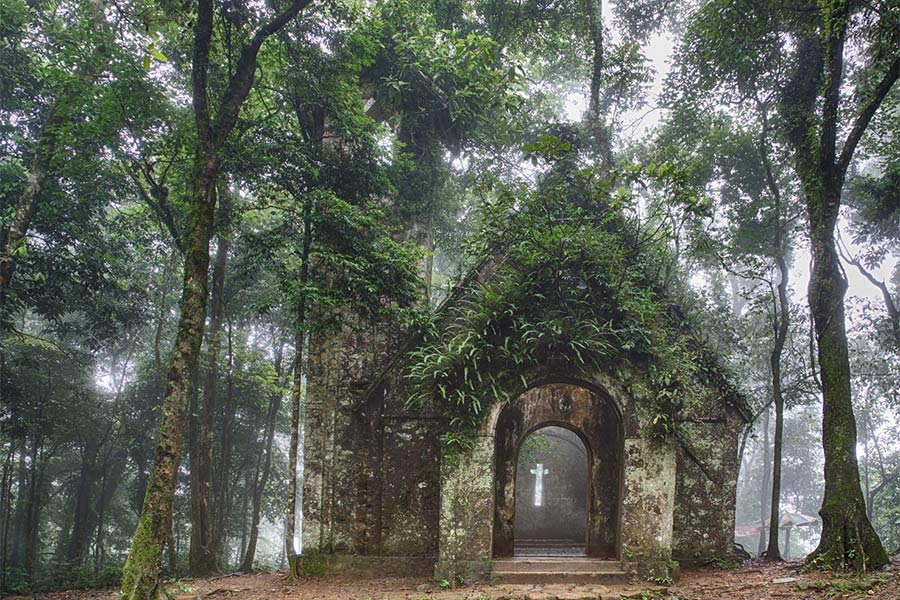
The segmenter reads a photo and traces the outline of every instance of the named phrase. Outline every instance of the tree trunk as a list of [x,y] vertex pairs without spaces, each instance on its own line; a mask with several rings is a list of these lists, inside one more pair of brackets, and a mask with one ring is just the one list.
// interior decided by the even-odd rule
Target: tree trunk
[[836,213],[833,219],[822,219],[824,205],[839,206],[837,189],[820,196],[807,198],[810,213],[813,266],[809,289],[809,299],[815,327],[824,398],[823,411],[823,442],[825,458],[825,487],[822,507],[819,512],[822,519],[822,533],[819,545],[812,555],[813,564],[822,564],[839,568],[851,567],[857,570],[875,569],[888,563],[888,557],[866,514],[866,505],[861,491],[856,453],[857,437],[856,422],[852,407],[849,360],[844,315],[844,296],[847,285],[841,271],[833,237]]
[[33,217],[47,173],[47,166],[44,154],[49,153],[54,145],[49,140],[50,136],[46,136],[47,141],[42,144],[38,143],[38,149],[31,163],[27,180],[19,199],[13,219],[8,228],[4,233],[2,241],[2,254],[0,254],[0,307],[5,307],[8,290],[15,268],[14,258],[23,243]]
[[5,577],[8,558],[9,538],[12,510],[12,488],[14,465],[14,459],[17,448],[17,440],[10,439],[9,451],[4,462],[2,481],[0,485],[0,515],[2,515],[2,524],[0,524],[0,589],[5,589]]
[[[819,545],[807,560],[812,566],[830,568],[851,568],[861,571],[886,565],[889,557],[868,518],[860,484],[856,453],[857,433],[852,401],[848,347],[845,326],[844,298],[847,287],[836,249],[835,232],[845,175],[856,147],[874,114],[900,74],[900,58],[895,59],[856,117],[838,156],[837,141],[844,59],[843,55],[851,4],[835,3],[824,7],[825,43],[816,34],[800,39],[798,46],[802,63],[819,69],[818,75],[796,84],[801,111],[791,115],[791,140],[808,212],[812,261],[808,295],[814,325],[823,394],[823,434],[825,488],[821,510],[822,532]],[[821,92],[821,118],[813,123],[809,109],[816,106]]]
[[765,551],[766,545],[766,531],[765,522],[768,511],[767,501],[770,497],[769,492],[769,446],[770,442],[769,437],[769,430],[770,412],[768,407],[764,413],[763,430],[763,456],[762,479],[760,493],[760,527],[757,556],[761,557]]
[[43,488],[46,463],[47,457],[43,451],[43,436],[35,435],[32,442],[31,463],[25,504],[24,519],[24,570],[29,576],[33,576],[38,561],[40,540],[39,532],[40,514],[42,508],[41,493]]
[[212,152],[200,150],[196,155],[194,167],[194,187],[191,205],[191,222],[189,240],[185,257],[184,284],[181,313],[163,401],[159,438],[154,466],[151,470],[141,516],[123,574],[121,598],[131,600],[156,598],[160,581],[161,561],[166,539],[172,528],[172,507],[181,457],[184,418],[191,394],[202,340],[206,309],[209,257],[208,246],[211,234],[215,199],[215,188],[218,159]]
[[[281,403],[281,392],[276,392],[272,398],[267,416],[265,438],[265,451],[261,474],[256,479],[253,498],[251,523],[249,539],[240,570],[247,573],[252,571],[259,531],[261,509],[263,494],[269,477],[271,466],[272,448],[275,430],[275,426]],[[276,369],[280,372],[281,356],[283,344],[276,352]]]
[[109,56],[108,48],[114,43],[112,33],[107,26],[104,15],[104,3],[98,0],[90,0],[87,4],[88,18],[95,30],[104,34],[105,39],[98,40],[91,53],[80,65],[76,77],[51,104],[39,133],[26,181],[18,200],[12,221],[0,236],[0,324],[6,323],[6,300],[16,264],[15,258],[23,245],[39,202],[51,159],[58,151],[59,139],[57,132],[69,117],[63,109],[74,103],[79,96],[90,92],[90,88],[105,69]]
[[781,368],[782,356],[790,325],[790,307],[787,293],[789,274],[786,258],[785,229],[781,195],[770,164],[767,147],[768,117],[765,107],[763,107],[763,126],[760,141],[761,158],[765,168],[768,187],[773,197],[776,226],[773,244],[774,253],[779,275],[779,282],[777,288],[777,299],[774,303],[772,327],[774,336],[774,342],[770,357],[770,369],[772,381],[772,395],[776,413],[774,440],[771,509],[768,545],[766,551],[766,558],[771,561],[781,560],[779,547],[780,507],[784,416],[785,400],[783,394]]
[[16,505],[14,515],[12,519],[11,550],[8,566],[20,568],[24,565],[25,536],[24,531],[28,475],[26,453],[27,455],[27,437],[22,437],[21,442],[21,450],[18,455],[18,462],[16,478]]
[[782,393],[780,380],[781,376],[780,361],[784,338],[776,338],[776,349],[772,351],[771,363],[773,390],[775,410],[775,426],[773,450],[772,491],[770,506],[770,517],[768,543],[765,553],[766,559],[774,561],[781,560],[779,547],[780,507],[783,437],[784,417],[784,399]]
[[174,533],[174,524],[173,526],[173,530],[168,540],[167,550],[168,571],[172,578],[177,577],[177,539]]
[[209,59],[214,23],[214,4],[212,0],[199,0],[195,26],[191,76],[192,98],[197,138],[193,165],[190,219],[185,246],[185,264],[181,312],[162,405],[160,431],[155,463],[151,471],[142,511],[124,570],[120,600],[144,600],[158,598],[162,556],[167,538],[171,533],[174,496],[180,462],[184,421],[202,342],[208,292],[209,244],[213,228],[219,151],[229,136],[253,84],[259,51],[264,41],[294,18],[312,0],[294,0],[288,8],[260,28],[243,48],[213,118],[209,104]]
[[241,502],[241,535],[236,558],[244,556],[247,545],[248,532],[247,513],[249,497],[254,494],[247,493],[250,483],[249,478],[245,471],[244,478],[244,483],[245,487]]
[[602,7],[602,0],[586,0],[586,10],[591,38],[592,58],[587,117],[589,127],[598,151],[600,162],[600,176],[603,181],[608,181],[612,167],[611,134],[608,126],[605,121],[605,116],[608,109],[601,100],[601,89],[603,77],[604,61]]
[[82,463],[80,468],[79,477],[76,484],[72,531],[66,553],[66,561],[72,564],[81,564],[87,554],[92,532],[95,526],[94,499],[94,490],[100,474],[96,467],[97,454],[99,450],[96,446],[96,440],[88,439],[82,451]]
[[862,427],[864,458],[863,472],[864,490],[864,497],[866,500],[866,513],[867,517],[871,522],[873,519],[873,513],[871,492],[870,471],[869,425],[869,401],[868,394],[866,394],[865,401],[865,405],[863,409],[863,420]]
[[226,376],[226,396],[224,404],[220,455],[216,483],[215,526],[214,539],[216,543],[216,553],[218,557],[222,557],[226,538],[226,527],[230,513],[230,497],[229,480],[231,467],[232,451],[233,427],[235,412],[235,401],[233,371],[234,360],[233,345],[233,328],[229,319],[227,330],[227,338],[228,370]]
[[848,348],[845,326],[844,297],[847,288],[835,246],[835,233],[845,175],[856,148],[869,123],[900,74],[900,58],[895,58],[875,88],[866,94],[838,154],[838,137],[844,67],[844,47],[849,23],[855,6],[851,3],[826,3],[821,6],[822,31],[807,31],[798,36],[796,45],[798,56],[785,91],[783,113],[789,141],[794,151],[796,169],[807,208],[812,259],[808,296],[815,334],[823,397],[824,496],[821,509],[822,531],[819,546],[807,558],[807,564],[817,568],[850,568],[862,570],[883,566],[889,559],[866,514],[866,508],[860,485],[856,451],[857,434],[852,402]]
[[122,479],[126,464],[124,453],[118,452],[114,449],[107,456],[103,466],[103,476],[101,480],[96,512],[97,512],[96,522],[94,560],[97,567],[104,565],[106,561],[106,553],[105,524],[107,511],[110,506]]
[[[285,533],[285,545],[289,566],[289,578],[297,578],[301,576],[299,559],[294,542],[296,527],[298,476],[297,472],[299,455],[301,413],[302,409],[301,401],[303,396],[303,358],[306,329],[307,308],[305,295],[301,295],[298,301],[294,327],[295,331],[295,354],[293,364],[293,381],[291,397],[291,432],[288,469],[289,479],[287,518]],[[304,207],[304,238],[299,286],[301,290],[306,288],[310,275],[310,267],[309,263],[312,237],[312,223],[313,201],[311,197],[307,196]]]
[[230,241],[229,225],[231,208],[230,198],[227,192],[222,197],[219,215],[220,222],[216,254],[213,267],[208,340],[202,399],[199,414],[192,414],[192,428],[197,430],[195,456],[192,460],[191,495],[191,532],[189,558],[189,574],[193,577],[203,577],[218,573],[216,546],[212,529],[210,512],[211,500],[211,478],[213,454],[213,434],[217,393],[218,371],[218,361],[221,344],[224,284]]

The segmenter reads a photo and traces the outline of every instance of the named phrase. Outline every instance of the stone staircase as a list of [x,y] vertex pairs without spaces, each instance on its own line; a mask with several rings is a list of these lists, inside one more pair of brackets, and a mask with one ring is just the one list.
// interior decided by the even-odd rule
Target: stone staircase
[[613,585],[627,583],[629,578],[620,561],[595,559],[583,557],[547,556],[518,556],[513,558],[497,559],[493,561],[492,578],[496,583],[542,585],[546,584]]
[[550,556],[557,557],[582,557],[586,556],[586,548],[584,543],[579,543],[574,540],[568,539],[516,539],[514,547],[514,556],[519,557],[531,556],[532,557],[537,556],[546,557]]

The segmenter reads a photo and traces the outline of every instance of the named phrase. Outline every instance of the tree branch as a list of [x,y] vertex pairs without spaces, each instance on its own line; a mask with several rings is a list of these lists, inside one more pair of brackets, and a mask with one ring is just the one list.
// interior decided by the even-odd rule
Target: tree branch
[[838,123],[840,96],[840,91],[843,73],[843,55],[846,36],[846,24],[849,10],[843,5],[838,5],[841,7],[825,15],[827,24],[827,34],[825,68],[825,79],[819,152],[819,173],[828,174],[833,172]]
[[[165,226],[169,233],[177,250],[183,255],[185,251],[182,237],[179,233],[170,208],[162,196],[162,193],[152,191],[148,192],[141,183],[137,175],[133,172],[128,172],[134,182],[135,186],[146,203],[155,213],[161,224]],[[152,188],[155,188],[155,184],[151,179],[150,184]]]
[[192,95],[195,120],[199,139],[201,143],[209,140],[210,118],[208,96],[208,75],[209,57],[213,27],[214,11],[212,0],[199,0],[198,7],[197,21],[195,25],[195,31],[192,66]]
[[900,347],[900,312],[887,285],[881,280],[876,279],[862,264],[858,257],[852,256],[839,235],[837,246],[841,258],[849,264],[853,266],[873,285],[880,290],[888,315],[891,324],[893,337],[896,344]]
[[876,88],[872,97],[857,117],[851,130],[843,146],[837,163],[838,175],[843,179],[856,148],[862,136],[873,116],[900,75],[900,56],[893,61],[882,79]]
[[224,94],[221,106],[217,113],[211,132],[213,148],[220,148],[237,121],[240,109],[250,90],[254,80],[257,63],[257,57],[262,44],[267,38],[281,29],[313,1],[311,0],[294,0],[288,9],[275,17],[256,32],[249,44],[243,47],[234,72],[230,79]]

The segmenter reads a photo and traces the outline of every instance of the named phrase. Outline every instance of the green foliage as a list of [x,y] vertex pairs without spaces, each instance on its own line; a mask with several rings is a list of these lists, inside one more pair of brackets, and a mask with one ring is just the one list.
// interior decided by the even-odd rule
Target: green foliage
[[325,556],[318,552],[309,552],[304,554],[299,558],[298,567],[298,574],[302,577],[315,577],[323,575],[328,571],[328,565]]
[[435,131],[450,148],[457,150],[467,137],[496,127],[499,120],[516,110],[521,100],[513,92],[522,76],[514,64],[504,63],[501,46],[488,35],[457,30],[439,22],[439,16],[428,10],[427,4],[407,1],[382,3],[377,18],[370,21],[371,36],[380,41],[381,54],[367,74],[383,91],[384,107],[405,131]]
[[738,569],[743,566],[743,562],[734,558],[730,557],[718,557],[712,563],[714,568],[718,569],[727,570]]
[[[443,437],[446,444],[460,447],[473,432],[490,405],[505,402],[528,387],[534,370],[543,364],[557,364],[575,373],[601,367],[629,370],[647,360],[646,384],[634,384],[631,392],[639,402],[644,426],[660,437],[673,433],[675,413],[687,402],[698,400],[694,381],[703,362],[695,339],[683,333],[684,324],[677,317],[678,312],[654,276],[666,249],[656,244],[643,244],[636,235],[637,223],[628,214],[630,197],[626,191],[600,179],[595,170],[574,165],[565,143],[546,137],[525,149],[553,167],[535,191],[524,185],[506,185],[489,178],[483,182],[485,193],[492,197],[482,205],[483,228],[471,245],[474,253],[486,257],[493,274],[485,281],[464,281],[464,290],[426,326],[423,342],[412,352],[413,363],[406,374],[412,388],[409,404],[420,409],[436,401],[451,411],[450,431]],[[635,177],[631,169],[621,178]]]
[[519,464],[529,464],[537,462],[536,456],[551,455],[558,453],[561,444],[556,438],[545,435],[540,435],[538,431],[527,437],[522,444],[519,450],[519,456],[518,460]]
[[118,585],[121,580],[123,564],[109,563],[102,565],[55,562],[56,563],[43,565],[31,577],[23,568],[7,568],[2,578],[3,587],[0,591],[4,596],[29,592],[37,592],[61,590],[97,588],[110,588]]

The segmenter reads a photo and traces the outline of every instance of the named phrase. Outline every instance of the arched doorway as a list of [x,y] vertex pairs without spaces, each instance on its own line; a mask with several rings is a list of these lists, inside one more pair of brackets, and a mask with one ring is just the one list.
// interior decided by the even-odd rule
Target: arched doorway
[[572,383],[550,383],[531,388],[509,403],[499,412],[494,429],[494,492],[493,557],[514,557],[516,541],[539,533],[529,533],[527,511],[525,521],[517,517],[523,506],[518,496],[527,497],[530,491],[534,502],[535,473],[537,461],[519,476],[520,451],[529,435],[554,426],[575,436],[585,450],[587,464],[586,519],[579,521],[586,523],[585,555],[598,558],[616,558],[619,554],[621,534],[621,497],[624,439],[623,426],[618,410],[612,400],[599,389]]
[[528,435],[520,445],[516,466],[514,536],[514,556],[574,556],[585,555],[587,542],[590,456],[587,447],[576,433],[564,427],[550,425],[539,428]]

